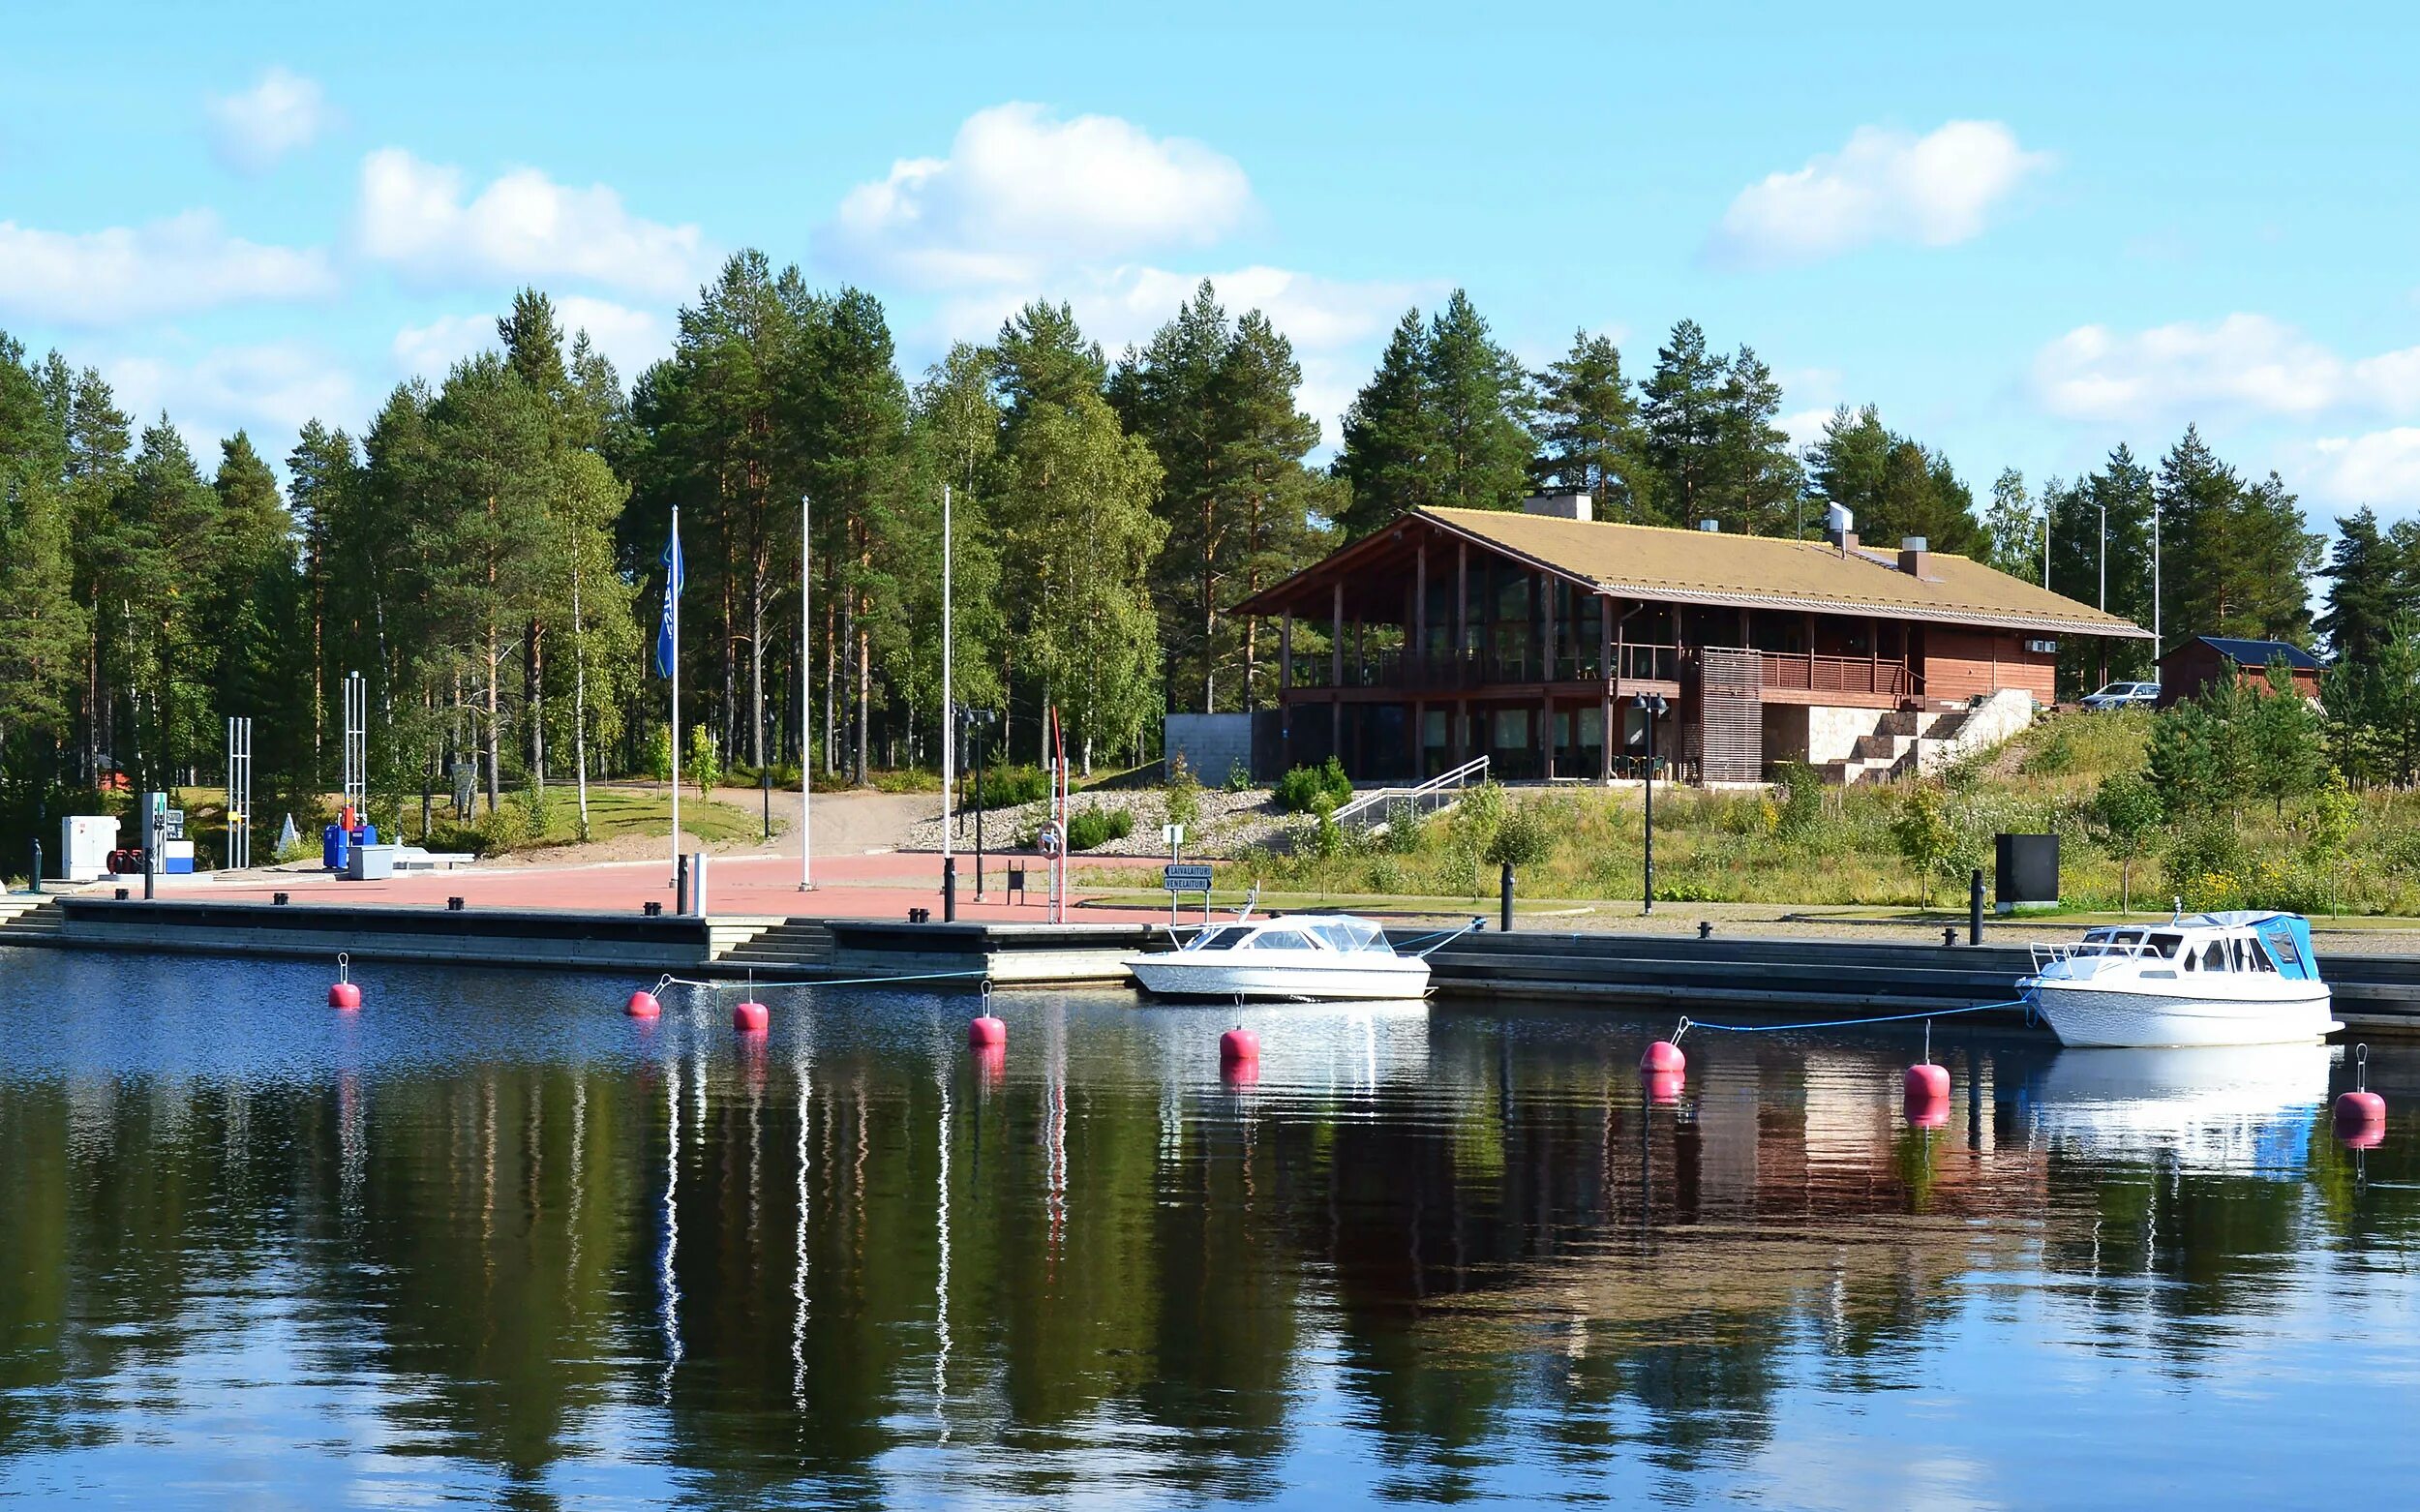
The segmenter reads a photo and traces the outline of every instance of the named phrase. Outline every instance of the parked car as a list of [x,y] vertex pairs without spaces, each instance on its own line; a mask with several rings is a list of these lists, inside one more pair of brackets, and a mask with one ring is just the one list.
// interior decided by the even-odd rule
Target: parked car
[[2160,695],[2160,684],[2152,681],[2114,681],[2080,700],[2083,709],[2099,711],[2134,707],[2152,707]]

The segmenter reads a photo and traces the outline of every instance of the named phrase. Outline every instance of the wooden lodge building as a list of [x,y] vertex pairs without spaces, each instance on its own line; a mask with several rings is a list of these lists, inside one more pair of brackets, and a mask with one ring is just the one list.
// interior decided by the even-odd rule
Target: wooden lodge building
[[[1434,776],[1485,754],[1499,780],[1615,780],[1643,774],[1649,756],[1648,696],[1662,695],[1667,712],[1653,721],[1658,772],[1709,783],[1764,781],[1775,762],[1805,761],[1853,781],[1861,762],[1938,732],[1985,698],[2013,689],[2049,704],[2061,638],[2150,639],[2133,623],[1913,539],[1889,552],[1862,547],[1849,529],[1819,542],[1594,522],[1585,494],[1531,499],[1519,512],[1421,507],[1238,605],[1235,613],[1281,619],[1278,707],[1256,718],[1255,766],[1282,770],[1337,755],[1355,781],[1399,782]],[[1304,622],[1326,632],[1326,650],[1302,654],[1295,629]]]

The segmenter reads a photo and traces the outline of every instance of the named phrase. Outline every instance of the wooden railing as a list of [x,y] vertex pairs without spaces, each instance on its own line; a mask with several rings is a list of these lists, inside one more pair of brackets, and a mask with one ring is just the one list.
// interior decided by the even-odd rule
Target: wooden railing
[[[1471,690],[1505,684],[1528,684],[1543,681],[1585,683],[1603,680],[1605,663],[1597,652],[1559,654],[1551,666],[1535,652],[1501,653],[1478,650],[1418,658],[1393,647],[1345,658],[1342,669],[1342,686],[1437,691]],[[1632,644],[1614,647],[1614,664],[1622,680],[1678,681],[1684,653],[1678,646]],[[1335,685],[1337,667],[1329,654],[1306,653],[1295,656],[1291,686],[1297,689],[1325,689]]]
[[1769,688],[1906,697],[1913,689],[1911,670],[1903,661],[1800,653],[1763,652],[1761,684]]
[[[1503,654],[1483,650],[1419,659],[1397,647],[1346,656],[1342,669],[1342,686],[1427,691],[1473,690],[1511,684],[1596,682],[1604,677],[1604,662],[1597,652],[1558,654],[1550,668],[1535,652]],[[1916,691],[1912,670],[1903,660],[1768,651],[1759,653],[1762,686],[1767,688],[1903,697]],[[1698,649],[1656,644],[1622,644],[1612,648],[1615,675],[1623,682],[1677,682]],[[1294,657],[1292,688],[1324,690],[1330,687],[1337,668],[1330,654],[1305,653]]]

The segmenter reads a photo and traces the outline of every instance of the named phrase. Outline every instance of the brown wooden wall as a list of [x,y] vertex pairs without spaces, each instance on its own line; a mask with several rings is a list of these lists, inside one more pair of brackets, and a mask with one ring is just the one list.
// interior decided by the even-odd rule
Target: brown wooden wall
[[1942,627],[1926,626],[1921,635],[1923,689],[1927,698],[1960,701],[2012,688],[2023,688],[2044,705],[2055,701],[2056,655],[2025,650],[2026,636],[2020,632]]

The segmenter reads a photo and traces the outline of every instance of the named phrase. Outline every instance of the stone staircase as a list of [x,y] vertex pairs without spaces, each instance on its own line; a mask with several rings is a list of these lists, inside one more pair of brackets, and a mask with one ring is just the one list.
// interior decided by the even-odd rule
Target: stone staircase
[[759,929],[746,938],[718,951],[714,958],[718,965],[745,967],[791,968],[830,965],[833,955],[833,936],[821,921],[810,919],[787,919]]
[[62,930],[63,917],[54,897],[22,894],[0,895],[0,946],[37,946],[54,943]]
[[2031,696],[2012,689],[1994,696],[1979,706],[1953,705],[1922,710],[1898,710],[1880,714],[1873,733],[1858,737],[1847,759],[1827,763],[1821,769],[1827,781],[1842,785],[1860,781],[1891,780],[1933,771],[1975,750],[2000,742],[2032,722]]

